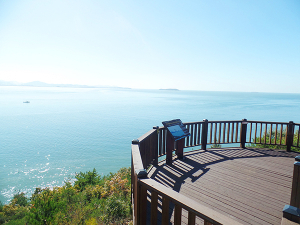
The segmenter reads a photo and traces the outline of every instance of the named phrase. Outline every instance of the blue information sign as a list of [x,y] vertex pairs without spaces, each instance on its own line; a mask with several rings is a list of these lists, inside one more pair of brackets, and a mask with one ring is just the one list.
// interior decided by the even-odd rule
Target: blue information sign
[[181,120],[179,119],[174,119],[176,120],[166,121],[162,122],[163,125],[169,130],[173,137],[175,141],[179,140],[186,137],[190,136],[190,134],[184,125],[183,125]]

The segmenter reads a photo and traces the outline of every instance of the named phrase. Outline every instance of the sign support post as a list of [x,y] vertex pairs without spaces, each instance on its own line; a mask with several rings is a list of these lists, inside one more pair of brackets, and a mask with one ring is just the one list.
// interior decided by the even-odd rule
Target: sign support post
[[171,165],[172,163],[172,152],[174,149],[174,140],[170,132],[168,130],[167,134],[166,149],[166,164]]
[[180,119],[174,119],[176,120],[166,121],[162,122],[163,124],[167,129],[166,151],[166,164],[171,165],[172,163],[172,153],[175,149],[174,146],[175,140],[176,142],[176,152],[178,159],[183,159],[183,158],[184,138],[191,135],[190,134],[186,128],[182,123]]
[[177,149],[176,153],[178,158],[178,159],[182,160],[183,159],[183,155],[184,141],[185,139],[184,138],[179,140],[178,139],[176,147]]

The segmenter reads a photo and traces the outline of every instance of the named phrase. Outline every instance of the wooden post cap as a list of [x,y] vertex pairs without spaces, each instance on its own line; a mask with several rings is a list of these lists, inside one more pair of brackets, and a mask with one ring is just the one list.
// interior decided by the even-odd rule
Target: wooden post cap
[[243,118],[245,119],[242,119],[242,124],[248,124],[247,119]]
[[295,161],[297,162],[294,162],[295,167],[296,166],[300,166],[300,162],[299,161]]
[[295,157],[295,161],[296,161],[300,162],[300,155]]
[[138,139],[134,139],[133,141],[132,139],[132,144],[139,144],[139,140]]
[[135,172],[138,178],[146,178],[147,176],[147,171],[144,169],[139,169],[135,170]]
[[300,209],[296,207],[289,205],[285,205],[283,209],[283,217],[288,219],[294,222],[295,222],[299,223],[300,221]]

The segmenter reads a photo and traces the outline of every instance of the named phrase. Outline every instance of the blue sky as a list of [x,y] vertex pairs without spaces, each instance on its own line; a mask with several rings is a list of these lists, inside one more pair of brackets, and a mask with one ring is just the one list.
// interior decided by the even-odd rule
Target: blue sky
[[77,1],[70,1],[0,0],[0,80],[25,82],[40,81],[51,83],[60,83],[115,86],[152,89],[163,88],[175,88],[183,90],[284,92],[300,92],[300,0],[272,1],[268,0],[250,1],[245,0],[211,1],[206,0],[188,1]]

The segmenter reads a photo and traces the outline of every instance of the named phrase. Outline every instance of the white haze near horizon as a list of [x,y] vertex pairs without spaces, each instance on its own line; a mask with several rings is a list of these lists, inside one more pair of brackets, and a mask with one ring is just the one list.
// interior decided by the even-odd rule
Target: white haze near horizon
[[182,90],[271,92],[299,92],[298,86],[300,79],[300,2],[295,0],[285,1],[241,1],[235,0],[223,2],[211,1],[153,1],[149,2],[121,1],[59,1],[17,1],[0,1],[0,80],[23,82],[39,81],[51,84],[72,84],[114,86],[147,89],[174,88]]

